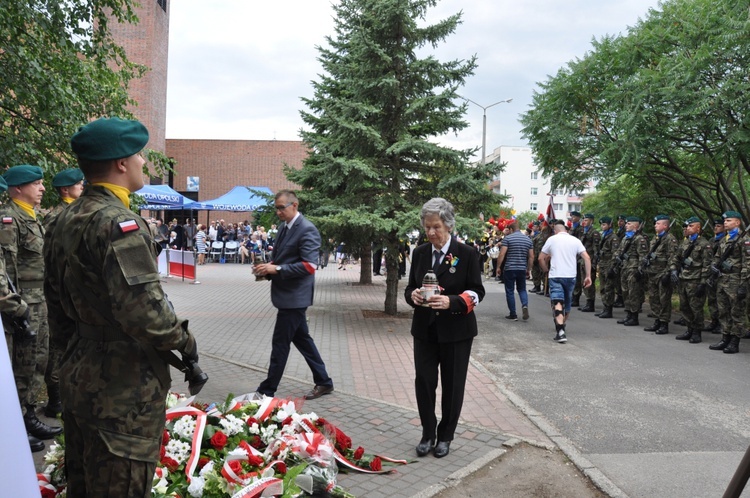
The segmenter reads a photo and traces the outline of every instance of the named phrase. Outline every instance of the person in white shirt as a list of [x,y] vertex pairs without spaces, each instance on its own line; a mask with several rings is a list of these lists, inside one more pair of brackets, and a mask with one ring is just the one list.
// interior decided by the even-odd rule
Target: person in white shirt
[[585,277],[583,285],[587,289],[591,284],[591,262],[585,248],[579,239],[567,233],[564,220],[553,220],[554,235],[549,238],[540,252],[539,261],[542,271],[549,271],[549,283],[550,297],[556,331],[555,341],[559,343],[567,342],[565,330],[566,324],[572,305],[572,296],[576,279],[577,256],[580,255],[585,265]]

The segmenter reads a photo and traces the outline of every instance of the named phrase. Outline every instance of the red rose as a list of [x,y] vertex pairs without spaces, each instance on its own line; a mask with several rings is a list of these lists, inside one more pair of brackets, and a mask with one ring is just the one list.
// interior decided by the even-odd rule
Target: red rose
[[351,448],[352,441],[350,437],[340,430],[334,426],[335,431],[336,443],[337,448],[338,447],[339,451],[343,452]]
[[260,425],[257,419],[253,417],[250,417],[246,422],[248,426],[253,426],[251,425],[256,424]]
[[222,431],[218,431],[211,437],[210,442],[213,447],[218,450],[222,450],[227,442],[227,437]]
[[257,449],[259,449],[263,447],[263,442],[261,438],[257,435],[253,435],[249,440],[251,446]]
[[55,498],[56,494],[57,494],[55,490],[50,489],[46,488],[42,488],[41,490],[41,494],[42,498]]
[[161,464],[165,466],[170,473],[174,473],[178,468],[179,467],[179,463],[170,457],[165,456],[161,460]]
[[166,454],[166,450],[165,446],[161,446],[160,451],[160,460],[164,458]]
[[280,462],[275,465],[275,467],[276,471],[280,474],[285,475],[287,472],[287,467],[285,463],[284,462]]
[[162,445],[166,445],[170,440],[170,437],[168,431],[165,429],[163,433],[162,441]]
[[248,459],[248,463],[252,466],[260,467],[264,462],[263,458],[259,456],[253,454],[249,454]]
[[241,463],[239,460],[234,460],[229,462],[229,466],[232,471],[236,474],[239,475],[243,473],[243,471]]
[[358,447],[354,453],[354,459],[358,460],[361,459],[364,454],[364,448],[360,446],[361,447]]
[[374,471],[381,471],[382,469],[382,465],[381,458],[376,456],[372,461],[370,464],[370,469]]
[[200,457],[197,465],[199,469],[202,469],[205,465],[211,461],[211,459],[207,457],[203,456],[204,457]]
[[292,423],[292,417],[288,417],[282,422],[282,426],[286,426]]

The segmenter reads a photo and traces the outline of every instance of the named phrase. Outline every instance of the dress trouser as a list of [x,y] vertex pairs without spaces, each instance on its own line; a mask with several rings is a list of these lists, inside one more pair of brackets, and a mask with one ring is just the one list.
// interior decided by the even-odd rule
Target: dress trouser
[[[429,338],[425,340],[414,338],[415,385],[416,397],[422,428],[422,437],[428,439],[437,437],[437,441],[452,441],[459,419],[463,402],[469,362],[473,338],[455,342],[441,343],[437,341],[437,332],[434,323],[429,327]],[[436,393],[438,381],[438,368],[440,372],[440,378],[442,389],[442,398],[441,402],[442,418],[438,426],[435,413]]]

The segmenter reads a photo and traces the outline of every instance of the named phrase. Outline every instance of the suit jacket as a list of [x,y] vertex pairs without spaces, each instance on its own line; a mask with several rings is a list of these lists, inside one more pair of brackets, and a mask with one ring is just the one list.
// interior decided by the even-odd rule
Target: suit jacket
[[[474,291],[481,302],[485,294],[482,279],[479,251],[452,238],[449,247],[449,254],[445,256],[436,274],[439,284],[443,289],[441,293],[450,297],[450,310],[433,310],[429,308],[415,305],[411,299],[413,289],[420,288],[423,277],[432,267],[432,258],[433,246],[429,243],[420,245],[412,252],[412,263],[408,284],[405,290],[405,298],[408,304],[415,307],[411,330],[413,336],[420,339],[427,339],[429,326],[434,321],[437,328],[438,342],[454,342],[472,338],[478,334],[476,317],[473,311],[469,311],[466,302],[460,295],[463,291]],[[454,266],[455,272],[450,271],[451,266],[448,260],[448,256],[458,257],[458,263]]]
[[271,259],[273,264],[282,266],[281,272],[271,276],[272,285],[271,296],[273,305],[279,309],[293,309],[306,308],[312,305],[314,290],[314,274],[316,269],[321,241],[320,235],[316,227],[300,213],[291,228],[285,225],[280,229],[273,248]]

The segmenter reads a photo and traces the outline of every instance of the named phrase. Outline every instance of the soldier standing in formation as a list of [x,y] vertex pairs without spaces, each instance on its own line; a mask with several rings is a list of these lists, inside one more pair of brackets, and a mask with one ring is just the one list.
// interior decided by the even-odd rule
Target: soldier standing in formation
[[171,357],[171,350],[179,351],[185,364],[191,366],[198,362],[196,341],[188,329],[188,322],[177,317],[161,286],[156,262],[157,247],[144,220],[129,209],[129,194],[142,188],[144,159],[139,153],[148,141],[148,132],[140,122],[116,118],[102,118],[81,127],[70,142],[88,183],[81,197],[62,212],[50,226],[51,236],[43,253],[48,272],[43,286],[48,300],[52,340],[64,351],[60,368],[60,383],[66,439],[65,460],[69,496],[149,497],[165,424],[166,396],[171,385],[169,366],[165,357]]
[[[707,299],[711,322],[708,326],[704,327],[702,331],[707,331],[713,334],[718,334],[722,333],[721,326],[719,319],[717,299],[717,286],[709,286],[707,290]],[[724,222],[724,218],[716,218],[714,222],[713,230],[714,234],[709,243],[712,251],[712,258],[716,258],[721,241],[725,238]]]
[[[614,281],[615,279],[615,290],[616,296],[612,307],[619,308],[624,307],[624,301],[622,295],[622,285],[621,278],[622,274],[619,271],[615,273]],[[619,245],[621,245],[626,233],[626,215],[622,214],[619,214],[617,220],[617,225],[615,234],[619,240]]]
[[706,294],[706,282],[709,275],[713,254],[710,244],[706,239],[700,236],[701,226],[701,220],[696,217],[690,217],[686,222],[686,237],[679,246],[678,255],[678,263],[681,269],[679,281],[680,310],[688,328],[684,333],[676,336],[676,340],[688,340],[692,344],[701,343],[701,333],[704,323],[704,315],[703,310]]
[[541,293],[543,284],[542,280],[543,274],[539,262],[539,255],[546,239],[543,239],[541,228],[541,222],[538,220],[534,220],[532,224],[533,230],[531,238],[532,238],[534,257],[533,266],[532,264],[531,272],[533,287],[530,291],[532,293]]
[[[7,277],[28,307],[30,327],[37,332],[35,340],[14,342],[12,363],[17,390],[27,433],[38,439],[50,439],[62,433],[62,428],[48,425],[40,420],[36,413],[36,402],[40,394],[45,377],[48,361],[49,331],[43,285],[45,268],[43,259],[44,229],[37,217],[35,209],[40,203],[45,190],[43,183],[43,171],[39,166],[19,165],[10,168],[3,174],[11,201],[2,207],[2,224],[0,228],[0,243],[2,247]],[[39,443],[29,439],[32,448]]]
[[[582,223],[583,229],[583,233],[581,240],[591,261],[595,261],[595,258],[600,245],[601,235],[594,225],[594,215],[589,213],[584,215]],[[592,264],[591,273],[591,278],[592,282],[590,286],[583,289],[583,293],[586,298],[586,303],[583,307],[577,308],[582,312],[595,312],[596,282],[596,266]],[[578,275],[585,275],[584,259],[578,259]]]
[[605,216],[600,218],[601,236],[595,258],[595,265],[592,265],[592,275],[597,267],[601,285],[600,293],[604,310],[600,313],[596,315],[601,318],[613,318],[612,311],[615,297],[617,280],[617,273],[614,268],[615,256],[619,247],[620,240],[614,232],[612,228],[612,217]]
[[716,289],[719,318],[722,328],[722,337],[720,341],[708,347],[712,350],[721,350],[725,353],[732,354],[739,352],[739,344],[745,322],[746,306],[745,302],[748,294],[748,280],[750,276],[750,238],[740,233],[742,217],[738,211],[728,211],[723,214],[724,222],[724,227],[727,233],[724,239],[720,242],[718,251],[711,266],[711,272],[715,275]]
[[678,284],[678,244],[676,238],[669,232],[670,220],[667,215],[657,215],[654,219],[655,223],[654,227],[656,235],[650,245],[647,257],[641,261],[641,267],[645,272],[648,278],[649,304],[651,311],[655,318],[654,325],[644,328],[645,331],[651,331],[661,335],[668,333],[668,326],[671,319],[672,306],[671,299],[673,287]]
[[[570,221],[571,223],[569,233],[580,240],[583,240],[584,231],[584,227],[581,221],[581,213],[577,211],[571,211],[570,216]],[[584,277],[581,273],[580,261],[577,266],[577,270],[575,286],[573,292],[571,306],[578,307],[580,306],[580,299],[583,289],[582,283]]]
[[641,218],[631,216],[626,218],[626,231],[615,258],[616,263],[620,269],[623,298],[626,315],[624,319],[618,321],[617,323],[629,326],[639,326],[639,312],[643,302],[644,288],[639,266],[642,261],[649,254],[649,247],[646,237],[641,234]]

